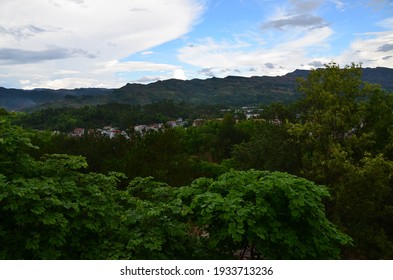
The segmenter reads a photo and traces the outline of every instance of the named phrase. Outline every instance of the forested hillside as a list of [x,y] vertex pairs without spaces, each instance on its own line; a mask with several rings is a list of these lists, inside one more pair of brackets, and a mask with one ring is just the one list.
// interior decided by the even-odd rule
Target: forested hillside
[[192,123],[192,120],[200,118],[207,119],[214,119],[222,116],[221,107],[216,105],[196,105],[185,103],[175,103],[171,101],[161,101],[163,102],[149,104],[142,106],[113,103],[94,106],[86,106],[78,108],[67,107],[59,108],[49,108],[37,111],[27,114],[18,114],[18,118],[14,120],[14,123],[21,125],[26,128],[42,130],[48,130],[65,132],[69,132],[78,127],[90,129],[98,128],[110,125],[125,130],[130,129],[139,124],[164,123],[181,117],[188,120]]
[[44,89],[25,90],[17,89],[7,89],[0,86],[0,107],[13,111],[21,111],[36,108],[40,108],[40,106],[46,107],[57,102],[60,104],[71,105],[71,101],[76,99],[85,100],[92,98],[96,100],[89,103],[91,104],[98,104],[105,103],[105,95],[112,93],[112,89],[90,88],[85,88],[69,90],[63,89],[58,90]]
[[[172,101],[176,103],[184,102],[197,105],[218,105],[226,107],[258,106],[262,104],[267,105],[277,102],[288,104],[298,99],[299,95],[296,79],[306,77],[311,72],[307,70],[295,70],[294,72],[281,76],[272,77],[268,76],[246,78],[242,77],[231,76],[224,78],[196,79],[183,81],[174,79],[157,82],[145,85],[141,84],[129,84],[117,89],[108,89],[92,88],[68,90],[51,90],[47,89],[21,90],[0,88],[0,106],[13,111],[35,111],[40,109],[69,107],[78,108],[91,105],[99,105],[115,103],[141,106],[166,101]],[[367,82],[380,84],[384,90],[393,91],[393,69],[379,67],[362,69],[362,79]]]
[[[0,258],[7,259],[231,259],[238,258],[273,259],[393,259],[393,194],[392,190],[393,160],[393,95],[379,86],[362,81],[362,69],[358,64],[341,68],[332,62],[325,69],[312,71],[298,81],[299,99],[291,104],[274,103],[264,107],[257,119],[240,118],[231,112],[222,112],[216,108],[166,102],[132,108],[129,115],[119,104],[111,104],[113,115],[120,111],[126,127],[131,127],[144,112],[156,112],[162,119],[195,110],[190,119],[204,114],[206,121],[198,126],[164,128],[143,134],[131,132],[129,138],[121,136],[111,138],[95,133],[86,133],[78,138],[65,133],[30,129],[40,124],[37,119],[18,113],[0,112]],[[51,128],[62,121],[54,115],[84,119],[76,111],[52,110],[34,113],[42,116],[53,114],[40,129]],[[90,121],[99,121],[99,111],[110,107],[91,107]],[[225,115],[218,121],[216,113]]]

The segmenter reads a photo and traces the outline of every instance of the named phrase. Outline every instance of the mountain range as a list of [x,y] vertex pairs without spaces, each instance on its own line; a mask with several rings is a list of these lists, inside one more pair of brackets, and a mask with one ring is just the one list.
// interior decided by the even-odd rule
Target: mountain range
[[[186,81],[173,79],[153,83],[145,85],[141,84],[128,84],[118,89],[86,88],[69,90],[63,89],[58,90],[44,89],[25,90],[19,89],[7,89],[0,86],[0,106],[11,111],[31,111],[51,107],[80,107],[86,105],[94,105],[112,103],[117,103],[137,105],[144,105],[165,100],[171,100],[175,102],[186,102],[196,104],[217,104],[230,107],[248,106],[278,102],[288,103],[297,99],[299,95],[296,90],[296,77],[307,77],[309,70],[296,70],[283,76],[270,77],[272,76],[252,77],[248,78],[231,76],[224,78],[195,79]],[[393,69],[389,68],[378,67],[376,68],[362,68],[363,74],[362,79],[367,82],[380,84],[383,89],[389,92],[393,92]]]

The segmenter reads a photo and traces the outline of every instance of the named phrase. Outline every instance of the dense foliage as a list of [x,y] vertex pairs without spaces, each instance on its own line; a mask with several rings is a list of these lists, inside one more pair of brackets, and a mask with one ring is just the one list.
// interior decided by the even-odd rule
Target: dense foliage
[[94,106],[85,106],[76,108],[70,107],[54,108],[52,107],[41,110],[35,111],[29,114],[24,114],[20,113],[18,118],[13,122],[28,128],[68,132],[77,127],[81,127],[89,129],[101,128],[105,126],[110,125],[124,130],[132,128],[136,125],[166,122],[180,117],[188,120],[192,120],[198,118],[215,118],[219,113],[220,107],[209,105],[195,105],[183,103],[175,103],[169,100],[165,100],[160,102],[149,104],[143,106],[112,103]]
[[248,120],[227,112],[221,120],[209,120],[203,126],[171,129],[167,128],[141,135],[131,132],[130,140],[120,136],[112,139],[95,133],[76,137],[61,133],[29,131],[10,123],[22,124],[26,127],[69,130],[76,126],[97,127],[122,120],[125,129],[143,120],[143,113],[162,121],[182,115],[189,118],[209,117],[213,107],[192,111],[190,105],[165,102],[137,108],[115,104],[79,109],[50,109],[22,116],[1,111],[0,144],[0,258],[7,258],[157,259],[208,258],[328,259],[333,258],[368,259],[393,259],[393,199],[392,186],[393,164],[393,97],[374,85],[362,81],[362,69],[358,64],[342,68],[332,62],[323,69],[315,70],[298,82],[301,99],[291,105],[275,104],[264,106],[259,120]]
[[232,172],[222,175],[217,182],[201,178],[195,181],[189,186],[174,188],[164,183],[155,182],[150,178],[134,178],[122,189],[119,182],[125,179],[123,174],[112,172],[105,174],[86,172],[87,164],[83,157],[63,154],[47,154],[37,160],[29,155],[28,149],[38,149],[31,142],[30,134],[19,127],[11,125],[7,117],[2,117],[0,124],[1,156],[0,167],[0,233],[1,241],[0,258],[5,259],[148,259],[235,258],[241,251],[252,247],[251,258],[339,258],[340,246],[350,243],[350,238],[340,232],[326,219],[321,199],[327,195],[327,190],[308,181],[285,174],[255,171],[243,172]]
[[223,174],[216,180],[202,178],[193,182],[191,186],[195,193],[191,203],[191,209],[198,226],[208,232],[208,238],[204,238],[208,249],[213,252],[220,251],[219,256],[232,256],[234,251],[244,255],[248,250],[252,257],[272,259],[320,259],[339,258],[340,245],[348,244],[350,239],[339,231],[327,220],[321,199],[328,196],[327,189],[304,179],[295,177],[285,173],[249,170],[251,171],[234,171]]

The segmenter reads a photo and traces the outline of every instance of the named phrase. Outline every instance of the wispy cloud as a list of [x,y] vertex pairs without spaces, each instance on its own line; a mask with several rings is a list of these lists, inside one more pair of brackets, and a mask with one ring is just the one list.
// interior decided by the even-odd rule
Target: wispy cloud
[[105,63],[100,67],[95,70],[94,69],[94,73],[107,73],[130,72],[144,72],[149,71],[153,72],[162,71],[170,71],[174,70],[178,68],[178,66],[169,64],[157,63],[148,62],[140,61],[133,61],[121,62],[114,60]]
[[319,68],[324,66],[324,64],[320,61],[313,61],[307,64],[315,68]]
[[143,56],[148,56],[154,54],[154,52],[152,51],[144,51],[139,54]]
[[309,12],[314,10],[321,6],[322,3],[323,5],[324,0],[289,0],[289,2],[293,5],[293,9],[292,10],[303,12]]
[[38,26],[30,24],[31,25],[19,26],[13,26],[5,27],[0,25],[0,36],[10,36],[16,39],[16,40],[20,40],[28,37],[37,36],[43,33],[50,32],[55,32],[59,31],[58,29],[51,27],[46,27]]
[[324,1],[322,0],[289,0],[289,5],[283,9],[279,9],[276,13],[271,16],[269,20],[262,24],[262,28],[273,28],[281,30],[288,28],[295,28],[297,27],[309,29],[320,28],[327,26],[328,22],[320,16],[314,14],[315,10],[321,6]]
[[183,62],[200,68],[199,74],[208,77],[216,76],[237,75],[241,72],[242,76],[267,75],[280,75],[299,68],[308,68],[315,67],[317,61],[321,64],[328,62],[331,58],[318,57],[318,54],[329,49],[329,41],[334,32],[325,19],[313,12],[325,1],[318,0],[310,1],[291,0],[287,6],[277,8],[275,12],[263,23],[259,33],[254,32],[252,37],[247,36],[247,31],[243,34],[238,34],[229,39],[219,41],[212,38],[207,38],[197,41],[189,42],[189,45],[179,50],[178,58]]
[[310,28],[308,29],[321,28],[326,26],[329,24],[322,18],[317,16],[306,14],[298,14],[300,15],[295,15],[273,20],[267,22],[262,25],[262,28],[275,28],[281,30],[285,29],[283,28],[299,27]]
[[80,49],[53,48],[44,50],[36,51],[19,49],[5,48],[0,48],[0,65],[3,64],[7,65],[10,64],[24,64],[39,63],[44,61],[53,60],[66,59],[74,57],[80,56],[92,59],[96,57],[95,55],[91,54],[84,50]]
[[358,38],[351,43],[350,47],[341,54],[336,60],[343,61],[347,64],[354,61],[359,62],[365,63],[368,67],[385,66],[393,65],[391,58],[393,55],[393,30],[388,31],[378,32],[372,32],[361,34],[359,34]]
[[68,0],[66,1],[72,2],[78,4],[83,4],[84,2],[84,0]]
[[390,0],[368,0],[368,5],[372,8],[377,11],[385,9],[393,8],[393,2]]
[[335,4],[337,10],[339,11],[343,11],[345,10],[347,5],[346,4],[344,1],[338,0],[330,0],[331,2]]
[[382,52],[386,52],[393,51],[393,44],[389,43],[385,43],[387,44],[384,44],[379,47],[378,47],[377,51]]
[[[315,60],[314,53],[321,49],[325,49],[329,38],[333,32],[329,27],[321,28],[297,33],[293,36],[284,36],[282,40],[271,46],[261,46],[250,48],[249,45],[257,45],[250,42],[239,43],[238,41],[227,41],[217,42],[211,38],[197,42],[193,42],[192,46],[185,47],[179,50],[179,59],[183,62],[200,68],[199,74],[203,76],[222,76],[239,74],[237,70],[241,71],[244,76],[263,75],[281,75],[294,70],[310,63]],[[323,62],[329,62],[331,57]]]

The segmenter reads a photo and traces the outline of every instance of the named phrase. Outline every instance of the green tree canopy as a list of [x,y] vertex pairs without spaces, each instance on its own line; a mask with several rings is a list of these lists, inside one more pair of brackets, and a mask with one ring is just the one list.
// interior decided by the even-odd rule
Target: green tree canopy
[[346,252],[348,258],[392,258],[393,232],[390,220],[393,197],[392,186],[392,166],[389,144],[391,137],[392,111],[391,98],[384,94],[378,85],[373,85],[363,82],[361,78],[362,70],[360,66],[355,64],[341,68],[336,63],[330,63],[325,68],[312,71],[308,77],[300,80],[299,90],[303,93],[303,98],[300,102],[300,117],[296,122],[288,124],[288,131],[298,146],[301,154],[299,174],[315,182],[327,185],[332,189],[333,201],[327,205],[329,214],[354,240],[355,248]]
[[329,196],[327,189],[311,182],[285,173],[249,170],[251,171],[234,171],[221,175],[217,180],[202,178],[195,181],[191,186],[192,192],[187,188],[183,189],[180,194],[182,199],[189,199],[191,194],[190,210],[199,228],[205,233],[203,239],[212,256],[233,258],[234,254],[244,255],[245,251],[250,250],[252,258],[283,259],[330,259],[339,258],[341,246],[350,244],[350,238],[338,230],[326,217],[322,199]]

